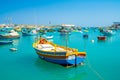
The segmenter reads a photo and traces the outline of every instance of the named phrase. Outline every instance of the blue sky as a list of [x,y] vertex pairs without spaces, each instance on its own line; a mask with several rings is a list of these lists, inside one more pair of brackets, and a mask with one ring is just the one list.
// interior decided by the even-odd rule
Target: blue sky
[[52,22],[50,23],[54,25],[57,24],[74,24],[80,26],[107,26],[112,25],[113,22],[119,22],[120,20],[120,1],[118,0],[4,0],[0,1],[0,23],[5,23],[10,22],[6,20],[9,18],[13,20],[11,20],[11,23],[22,24],[35,24],[48,25],[50,20]]

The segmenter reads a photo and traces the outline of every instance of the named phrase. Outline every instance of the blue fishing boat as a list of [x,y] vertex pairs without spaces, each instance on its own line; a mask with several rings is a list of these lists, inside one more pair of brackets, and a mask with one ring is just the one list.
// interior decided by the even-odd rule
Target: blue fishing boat
[[102,32],[104,36],[111,36],[115,34],[116,33],[111,30],[106,30]]
[[51,62],[66,66],[69,65],[75,65],[76,67],[76,65],[84,63],[85,58],[86,54],[86,52],[78,52],[78,50],[77,49],[67,48],[69,47],[60,46],[51,42],[50,42],[43,38],[41,38],[41,39],[37,41],[34,43],[33,42],[33,47],[40,58],[45,60]]
[[22,31],[22,35],[25,36],[33,36],[37,34],[37,31],[35,29],[29,28],[23,28]]
[[0,39],[0,45],[6,44],[10,44],[14,42],[11,40],[7,41],[9,40],[3,40],[1,41]]

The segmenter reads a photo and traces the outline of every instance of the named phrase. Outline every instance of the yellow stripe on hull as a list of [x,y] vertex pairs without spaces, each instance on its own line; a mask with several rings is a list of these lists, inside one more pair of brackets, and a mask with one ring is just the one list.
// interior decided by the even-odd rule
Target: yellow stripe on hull
[[42,54],[38,52],[36,53],[40,56],[42,56],[48,58],[52,58],[61,59],[65,59],[69,57],[67,56],[63,56],[55,55],[43,54]]

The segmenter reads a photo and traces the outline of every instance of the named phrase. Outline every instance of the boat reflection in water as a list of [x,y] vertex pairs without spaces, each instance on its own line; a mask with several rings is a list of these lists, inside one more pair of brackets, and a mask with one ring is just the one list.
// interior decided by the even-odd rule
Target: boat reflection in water
[[[48,75],[49,79],[50,80],[54,79],[52,78],[54,77],[59,78],[55,80],[77,80],[78,76],[82,78],[81,79],[85,78],[87,75],[86,68],[88,67],[84,66],[79,66],[75,68],[71,67],[73,68],[68,68],[55,64],[48,62],[38,58],[35,62],[35,66],[36,66],[39,72],[43,71],[47,74],[50,74]],[[41,76],[40,78],[41,80],[45,79],[46,75],[45,76]]]

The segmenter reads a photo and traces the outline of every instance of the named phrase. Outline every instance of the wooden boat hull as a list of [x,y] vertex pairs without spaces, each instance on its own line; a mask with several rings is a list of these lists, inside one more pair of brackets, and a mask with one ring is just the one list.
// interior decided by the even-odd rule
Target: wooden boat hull
[[37,41],[34,43],[33,42],[33,47],[38,55],[39,57],[40,58],[50,62],[56,63],[62,65],[77,65],[83,63],[85,59],[86,53],[87,52],[78,52],[78,50],[76,49],[68,48],[67,46],[67,48],[63,46],[60,46],[51,42],[48,42],[46,39],[42,38],[41,39]]
[[[84,56],[78,55],[72,55],[68,56],[64,55],[67,53],[63,52],[64,53],[60,52],[62,53],[49,52],[45,52],[35,49],[37,54],[38,54],[39,58],[40,58],[44,60],[58,64],[63,65],[78,65],[84,62],[85,58]],[[53,56],[53,54],[54,54],[54,55]],[[56,56],[56,54],[57,54],[57,55]],[[61,54],[61,55],[60,56],[60,54]]]
[[75,59],[70,60],[66,59],[60,59],[48,58],[44,57],[44,58],[41,56],[39,56],[40,58],[45,60],[51,62],[62,65],[78,65],[84,62],[84,59],[83,59],[79,57],[76,58],[77,61],[75,61]]

